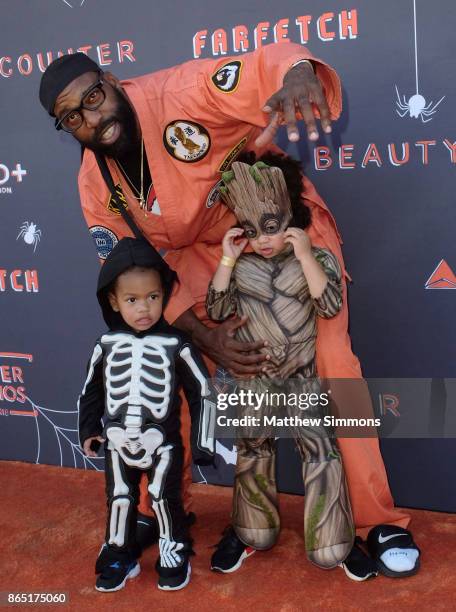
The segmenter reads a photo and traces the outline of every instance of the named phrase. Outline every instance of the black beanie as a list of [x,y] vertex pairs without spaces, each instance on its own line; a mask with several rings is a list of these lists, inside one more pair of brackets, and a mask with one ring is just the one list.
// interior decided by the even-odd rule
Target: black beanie
[[40,102],[48,113],[54,117],[53,109],[57,98],[67,85],[80,76],[88,72],[99,72],[101,67],[95,62],[82,52],[65,55],[53,61],[46,69],[41,79],[39,93]]

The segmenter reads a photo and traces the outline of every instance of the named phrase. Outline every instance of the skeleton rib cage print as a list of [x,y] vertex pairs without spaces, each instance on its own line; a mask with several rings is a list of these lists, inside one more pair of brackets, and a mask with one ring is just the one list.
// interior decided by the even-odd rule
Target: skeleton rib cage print
[[181,345],[178,337],[156,334],[137,338],[131,333],[111,332],[103,335],[95,347],[90,364],[87,380],[82,393],[82,398],[94,376],[95,367],[103,360],[105,396],[105,435],[108,441],[108,448],[116,450],[126,464],[141,469],[148,469],[156,458],[168,449],[165,447],[167,426],[166,422],[175,406],[175,374],[174,363],[175,359],[182,359],[187,366],[194,380],[198,384],[202,404],[202,408],[198,431],[197,447],[213,452],[214,442],[213,434],[214,424],[213,403],[208,400],[209,390],[205,375],[196,362],[188,345]]

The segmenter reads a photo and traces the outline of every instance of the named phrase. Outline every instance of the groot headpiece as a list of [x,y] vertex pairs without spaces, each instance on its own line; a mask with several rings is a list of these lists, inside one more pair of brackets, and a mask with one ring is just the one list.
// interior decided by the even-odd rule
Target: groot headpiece
[[282,170],[276,167],[271,167],[262,162],[258,162],[251,166],[241,162],[234,162],[230,170],[222,174],[224,185],[220,190],[222,198],[226,204],[234,213],[245,232],[246,237],[251,239],[263,234],[274,234],[285,230],[290,222],[292,215],[290,199]]

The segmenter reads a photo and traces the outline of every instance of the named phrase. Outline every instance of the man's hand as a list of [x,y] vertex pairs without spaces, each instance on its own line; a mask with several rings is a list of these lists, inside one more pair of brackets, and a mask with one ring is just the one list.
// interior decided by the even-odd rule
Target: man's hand
[[264,370],[264,363],[270,356],[254,352],[267,345],[267,341],[247,342],[240,342],[234,339],[235,330],[243,325],[246,321],[248,317],[236,317],[218,325],[216,328],[204,328],[204,333],[199,332],[196,338],[196,333],[193,337],[199,348],[218,365],[223,367],[236,377],[244,377],[254,375]]
[[263,111],[270,114],[270,120],[268,125],[262,133],[256,140],[255,144],[259,147],[266,145],[273,140],[283,118],[286,125],[289,140],[295,142],[299,140],[299,133],[296,121],[296,115],[299,111],[306,125],[309,140],[314,141],[318,140],[318,132],[311,104],[312,102],[319,108],[322,128],[325,133],[331,133],[331,124],[329,108],[319,80],[309,64],[305,62],[297,65],[290,69],[285,75],[282,88],[270,97],[263,108]]

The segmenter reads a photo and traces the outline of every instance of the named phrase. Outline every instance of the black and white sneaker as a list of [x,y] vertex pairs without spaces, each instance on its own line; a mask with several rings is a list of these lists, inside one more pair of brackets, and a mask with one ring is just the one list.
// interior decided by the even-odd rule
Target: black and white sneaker
[[[137,544],[136,549],[132,550],[131,552],[133,556],[139,557],[144,550],[157,543],[159,539],[159,528],[157,519],[153,516],[149,516],[138,512],[136,527],[136,538]],[[102,573],[105,567],[110,565],[112,561],[112,554],[107,544],[104,542],[100,549],[95,566],[95,573],[98,574]]]
[[96,590],[104,592],[112,592],[120,590],[125,586],[127,579],[132,579],[139,575],[140,571],[140,564],[136,561],[127,564],[116,561],[106,566],[96,580]]
[[189,584],[191,573],[191,565],[188,557],[185,557],[183,563],[177,568],[168,568],[162,567],[157,561],[157,572],[159,573],[158,586],[159,590],[179,590],[184,588]]
[[[133,553],[139,557],[142,552],[159,541],[159,528],[157,518],[153,516],[149,516],[138,512],[136,527],[136,540],[139,548]],[[100,574],[106,566],[110,564],[112,557],[107,544],[103,543],[98,555],[95,566],[95,573]],[[193,512],[189,512],[186,516],[187,526],[189,527],[196,522],[196,516]]]
[[226,573],[230,573],[239,569],[246,558],[252,555],[256,550],[244,544],[237,536],[232,526],[226,529],[222,538],[216,546],[217,549],[212,556],[211,561],[211,570]]
[[165,538],[160,538],[159,543],[160,555],[156,563],[156,570],[159,576],[158,583],[159,590],[180,590],[187,586],[190,580],[191,570],[189,559],[194,553],[192,549],[192,541],[177,542],[169,540]]
[[362,542],[361,538],[356,537],[355,542],[352,549],[347,557],[340,565],[344,570],[347,576],[354,581],[364,581],[378,575],[377,565],[374,560],[369,557],[360,546]]

